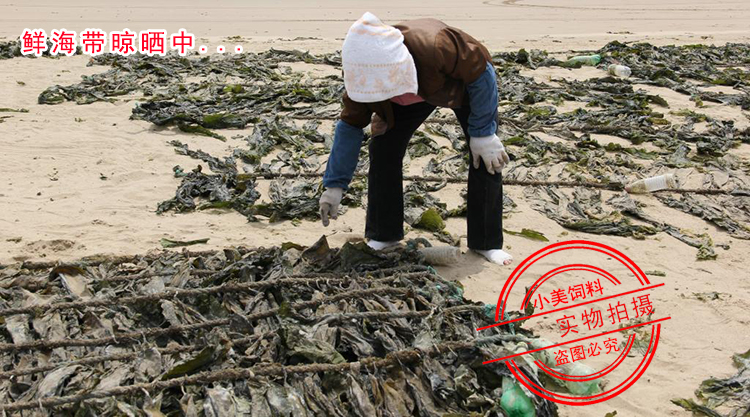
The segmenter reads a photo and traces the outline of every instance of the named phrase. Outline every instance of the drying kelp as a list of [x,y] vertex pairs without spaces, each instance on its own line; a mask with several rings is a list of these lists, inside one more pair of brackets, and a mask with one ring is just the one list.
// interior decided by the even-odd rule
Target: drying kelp
[[412,136],[407,150],[410,157],[412,158],[416,158],[439,153],[440,149],[435,141],[423,132],[418,131]]
[[[627,183],[636,178],[655,175],[667,168],[691,168],[703,173],[707,188],[746,189],[748,163],[731,155],[732,149],[750,141],[750,131],[736,128],[732,121],[716,120],[696,112],[680,111],[687,120],[682,124],[671,124],[665,117],[669,103],[661,97],[638,89],[636,83],[658,85],[688,95],[698,104],[709,95],[712,101],[742,106],[747,97],[745,72],[731,69],[731,65],[744,66],[749,62],[750,46],[743,44],[730,44],[724,47],[691,46],[681,47],[656,47],[646,44],[626,45],[615,42],[598,51],[604,58],[602,68],[611,63],[625,64],[632,67],[634,76],[628,80],[608,76],[584,81],[554,80],[554,85],[537,82],[521,75],[517,69],[518,64],[532,68],[561,64],[537,51],[494,55],[494,61],[500,68],[501,121],[504,122],[509,153],[514,162],[504,175],[508,179],[533,180],[564,180]],[[748,229],[747,204],[742,194],[724,198],[684,196],[681,201],[667,195],[659,198],[668,205],[703,218],[730,232],[734,237],[745,238]],[[550,195],[547,203],[531,203],[538,209],[564,226],[588,232],[642,236],[655,230],[632,224],[615,212],[606,213],[596,212],[595,218],[578,223],[582,216],[570,216],[567,204]],[[699,249],[699,260],[716,258],[711,239],[707,234],[697,235],[681,231],[667,224],[627,213]],[[636,146],[627,147],[616,143],[600,143],[588,134],[606,134],[628,139]],[[699,87],[711,85],[732,85],[737,91],[736,95],[703,92]],[[583,102],[586,107],[560,114],[554,106],[563,101]],[[570,143],[551,143],[534,135],[534,131],[546,132]],[[716,173],[729,178],[722,186],[713,182]],[[645,142],[658,147],[658,151],[646,150],[637,146]],[[539,198],[538,192],[526,195],[530,200]],[[696,123],[705,123],[700,132],[695,129]],[[440,166],[436,160],[431,169]]]
[[56,104],[66,101],[74,101],[79,104],[87,104],[98,101],[111,101],[123,95],[139,93],[139,101],[133,110],[133,118],[149,121],[160,126],[174,124],[185,130],[192,126],[199,126],[207,129],[240,128],[258,119],[259,115],[282,111],[305,115],[318,114],[310,106],[324,106],[338,101],[343,87],[340,77],[334,76],[316,80],[302,80],[302,73],[278,71],[278,63],[303,61],[321,64],[338,65],[338,61],[329,55],[318,57],[307,54],[273,50],[260,54],[248,53],[209,57],[192,56],[184,57],[171,53],[164,57],[135,54],[125,57],[105,53],[92,59],[93,65],[112,65],[111,69],[103,73],[85,77],[75,85],[50,87],[39,95],[39,104]]
[[[737,68],[750,63],[750,47],[745,43],[730,43],[720,46],[708,45],[656,46],[645,42],[635,43],[625,43],[613,41],[598,50],[589,52],[599,54],[602,58],[599,67],[605,68],[610,64],[618,64],[630,66],[633,77],[652,81],[670,88],[685,80],[693,80],[713,85],[736,86],[747,82],[750,78],[746,71]],[[552,66],[570,67],[571,63],[550,56],[546,51],[522,49],[516,52],[505,52],[492,54],[493,64],[503,69],[512,68],[519,65],[534,69],[539,67]],[[581,66],[577,62],[572,66]]]
[[[183,178],[175,197],[160,204],[157,212],[173,211],[182,212],[208,208],[232,208],[254,220],[256,214],[268,217],[271,222],[286,220],[317,219],[319,209],[318,200],[323,190],[319,179],[304,179],[272,180],[269,189],[269,202],[257,202],[260,196],[256,190],[254,179],[258,177],[275,177],[282,173],[286,174],[319,172],[323,162],[314,156],[322,156],[328,152],[324,145],[330,143],[330,136],[317,132],[318,122],[310,121],[299,128],[286,118],[277,116],[272,118],[265,118],[254,126],[253,133],[245,138],[248,147],[235,148],[231,157],[220,159],[201,151],[190,150],[186,145],[178,141],[171,142],[177,152],[205,162],[215,175],[205,174],[200,167],[186,174],[181,167],[175,167],[175,175]],[[438,233],[442,240],[454,243],[456,239],[443,231],[444,225],[442,221],[447,216],[446,205],[430,193],[442,189],[447,184],[410,183],[405,188],[406,223]],[[355,180],[347,192],[345,206],[360,206],[365,193],[364,182]],[[268,163],[260,163],[273,149],[283,149]],[[245,173],[238,173],[237,160],[243,161]],[[367,159],[366,146],[362,146],[363,160]],[[199,206],[195,201],[196,197],[206,201]],[[360,167],[359,172],[365,171]]]
[[[9,59],[17,57],[22,57],[24,56],[21,52],[21,43],[19,39],[6,41],[0,41],[0,59]],[[51,58],[57,58],[49,53],[51,52],[53,45],[51,40],[47,39],[46,43],[47,45],[47,50],[43,51],[41,56]],[[75,54],[81,54],[82,52],[81,47],[77,45]],[[32,54],[30,55],[24,55],[27,57],[36,57]]]
[[[521,390],[504,364],[482,365],[482,361],[525,349],[532,335],[520,328],[493,327],[479,335],[475,328],[492,323],[484,305],[463,300],[461,288],[419,265],[419,252],[410,248],[378,253],[362,242],[350,243],[339,249],[330,248],[324,238],[308,249],[292,243],[269,249],[228,249],[217,252],[163,252],[111,262],[61,266],[49,269],[6,268],[0,278],[0,312],[5,322],[0,353],[4,366],[0,376],[1,408],[6,414],[28,409],[39,415],[135,415],[386,416],[507,415],[499,401],[506,389],[512,389],[542,417],[557,415],[555,404]],[[539,383],[533,366],[520,362],[521,371]]]
[[601,204],[601,192],[585,188],[576,188],[573,193],[572,198],[563,191],[549,187],[535,187],[527,189],[525,196],[533,200],[532,208],[546,215],[557,222],[562,226],[569,229],[588,233],[621,236],[629,236],[642,239],[647,235],[657,234],[658,230],[654,227],[646,225],[634,224],[618,210],[608,211]]
[[22,56],[21,52],[21,48],[20,41],[15,40],[13,41],[0,41],[0,59],[8,59],[20,56]]
[[457,152],[462,153],[468,151],[468,142],[461,127],[456,125],[451,125],[447,123],[427,123],[425,126],[426,131],[435,134],[446,137],[450,140],[452,148]]
[[736,195],[727,197],[723,197],[720,201],[715,202],[708,198],[697,196],[684,195],[679,200],[669,196],[659,196],[660,200],[667,205],[702,218],[720,228],[725,230],[733,237],[740,239],[750,239],[750,210],[750,196],[746,196]]
[[[612,135],[627,139],[636,145],[645,142],[651,142],[667,151],[671,150],[677,143],[696,143],[697,155],[692,159],[696,162],[704,162],[709,158],[722,156],[742,142],[750,143],[750,131],[735,128],[733,121],[708,120],[707,129],[699,133],[695,131],[693,121],[680,125],[672,125],[665,118],[662,109],[667,110],[667,103],[663,98],[633,89],[631,81],[609,77],[581,81],[555,80],[562,86],[551,90],[562,90],[567,94],[547,97],[553,104],[561,95],[565,100],[585,102],[587,107],[564,113],[558,113],[553,106],[539,104],[535,105],[513,104],[504,107],[501,115],[525,131],[547,131],[556,135],[571,131]],[[623,150],[615,148],[609,150],[617,152]]]
[[441,241],[453,245],[459,245],[459,237],[450,234],[445,228],[445,219],[450,216],[457,216],[464,215],[465,209],[465,204],[461,207],[452,211],[448,211],[446,204],[440,201],[433,193],[445,187],[446,183],[434,183],[412,182],[405,187],[404,192],[404,216],[406,223],[415,228],[425,230],[433,233],[436,238]]
[[523,65],[532,68],[547,66],[560,65],[561,61],[555,58],[549,56],[547,52],[542,50],[532,49],[530,52],[525,49],[521,49],[516,52],[502,52],[492,54],[492,62],[496,65],[504,68],[511,67],[517,64]]
[[[571,181],[605,183],[628,183],[634,175],[648,172],[647,167],[627,152],[612,152],[609,145],[603,145],[587,136],[576,137],[571,143],[551,142],[546,141],[533,134],[526,137],[513,137],[508,140],[508,152],[517,162],[506,171],[504,177],[508,179],[564,180]],[[557,172],[548,168],[559,167]]]
[[[283,220],[317,219],[318,214],[318,200],[323,190],[319,181],[303,179],[272,181],[269,187],[269,203],[258,203],[261,194],[256,190],[256,177],[280,172],[283,167],[290,167],[292,173],[302,169],[291,158],[286,162],[263,164],[253,173],[239,173],[235,157],[231,156],[219,159],[205,152],[192,150],[185,144],[175,140],[170,143],[175,147],[176,152],[202,161],[208,164],[212,174],[204,173],[201,165],[187,174],[180,166],[174,167],[175,176],[182,179],[174,197],[159,204],[156,212],[160,214],[168,211],[185,212],[197,209],[220,208],[234,209],[252,221],[256,220],[255,215],[261,215],[269,218],[271,222]],[[270,123],[281,135],[268,139],[276,141],[286,141],[287,147],[312,145],[307,138],[293,138],[282,130],[277,123]],[[234,154],[245,160],[251,160],[257,164],[259,159],[246,157],[252,151],[235,150]],[[349,199],[356,197],[361,198],[361,194],[350,193]],[[254,138],[261,139],[254,134],[247,139],[252,144]],[[283,153],[276,158],[285,158]],[[195,201],[200,200],[200,204]]]
[[253,207],[254,213],[266,216],[272,222],[278,221],[284,219],[297,220],[302,219],[317,220],[319,211],[319,198],[323,191],[322,187],[319,181],[301,180],[290,180],[272,181],[269,188],[269,197],[271,201],[268,204],[262,203],[257,204]]
[[221,84],[191,83],[185,87],[185,92],[178,97],[172,97],[151,100],[137,105],[133,111],[133,118],[148,121],[160,126],[168,125],[172,123],[192,123],[207,128],[242,128],[247,124],[258,120],[259,115],[280,111],[297,112],[305,106],[315,104],[324,106],[338,101],[339,88],[328,86],[323,87],[307,85],[294,82],[283,81],[275,84],[247,86],[240,90],[232,88],[226,91],[226,86]]
[[[747,189],[749,163],[734,151],[739,145],[750,143],[750,130],[703,113],[700,108],[709,103],[746,107],[748,102],[746,65],[750,62],[750,44],[730,44],[723,46],[655,46],[645,43],[627,44],[613,42],[595,52],[602,55],[601,76],[587,80],[553,79],[538,81],[524,72],[528,68],[572,65],[567,59],[543,51],[523,50],[492,55],[498,73],[499,133],[512,160],[504,172],[505,180],[611,184],[620,185],[675,169],[684,169],[703,176],[703,187],[731,191]],[[159,125],[175,125],[184,131],[223,139],[229,136],[221,129],[238,129],[252,124],[252,133],[245,136],[246,146],[238,146],[232,153],[243,176],[273,178],[289,174],[320,175],[331,145],[332,128],[321,126],[319,119],[337,119],[344,82],[338,75],[316,78],[279,66],[284,62],[305,62],[340,67],[340,56],[273,50],[259,54],[179,57],[173,54],[163,57],[99,55],[91,61],[96,65],[111,65],[111,69],[72,86],[54,86],[39,96],[42,102],[115,100],[125,98],[137,100],[132,116]],[[436,112],[415,135],[407,151],[407,164],[427,162],[421,169],[425,175],[465,181],[469,167],[467,141],[454,116]],[[560,223],[580,231],[641,237],[662,230],[702,250],[701,258],[714,258],[709,235],[688,235],[644,219],[645,225],[633,224],[634,215],[615,210],[582,214],[550,208],[539,210]],[[702,206],[723,204],[726,199],[707,197],[701,207],[687,209],[671,196],[662,200],[675,208],[693,213],[730,231],[735,236],[744,236],[748,223],[746,202],[729,203],[720,216]],[[294,185],[290,182],[275,186],[278,197],[287,194],[305,196],[297,208],[285,203],[282,197],[260,209],[275,219],[313,218],[314,184]],[[232,175],[211,179],[200,173],[189,173],[191,182],[201,181],[203,185],[187,187],[180,193],[211,198],[220,206],[233,199]],[[415,227],[425,212],[430,211],[421,227],[437,230],[447,216],[464,214],[462,206],[449,212],[428,199],[414,199],[406,195],[407,217]],[[682,109],[642,85],[668,88],[693,100],[696,109]],[[344,200],[344,206],[362,206],[367,183],[357,177]],[[609,63],[631,66],[632,78],[611,77],[604,71]],[[165,209],[182,211],[196,208],[185,197],[165,205]],[[355,174],[362,176],[369,168],[366,139]],[[536,192],[525,195],[537,207],[548,206]],[[252,197],[239,204],[231,204],[253,219],[253,212],[247,209]],[[733,87],[736,93],[708,91],[705,87],[720,85]],[[441,146],[434,136],[446,137],[451,146]],[[551,207],[561,203],[547,195]],[[298,119],[309,119],[303,127]]]
[[277,116],[264,118],[254,125],[252,134],[245,137],[247,148],[236,148],[233,154],[249,164],[259,165],[262,158],[275,149],[283,150],[276,156],[280,163],[272,163],[262,168],[265,172],[276,173],[287,167],[291,170],[286,172],[315,172],[320,166],[320,161],[313,161],[315,155],[327,154],[328,150],[323,146],[316,146],[316,144],[330,144],[332,139],[329,135],[319,132],[319,122],[314,120],[309,121],[300,128],[296,127],[292,121],[285,117]]
[[607,203],[611,205],[622,213],[649,224],[657,229],[666,233],[682,242],[698,249],[698,252],[696,256],[698,260],[707,260],[716,259],[717,255],[715,252],[713,242],[711,238],[707,233],[699,234],[683,229],[674,226],[666,222],[661,221],[646,214],[643,209],[644,204],[634,200],[626,193],[614,196],[607,200]]
[[733,363],[739,370],[735,375],[725,379],[715,378],[710,378],[702,382],[695,394],[699,401],[697,402],[691,399],[672,399],[673,403],[691,411],[696,415],[703,415],[711,417],[738,417],[747,416],[750,411],[750,350],[742,354],[733,355]]
[[[179,165],[174,167],[175,175],[183,180],[178,187],[174,198],[159,203],[156,213],[160,214],[168,211],[183,212],[192,211],[196,209],[221,208],[231,208],[253,220],[255,212],[253,206],[260,196],[259,192],[255,189],[256,184],[253,177],[236,175],[207,174],[202,171],[201,165],[186,174]],[[199,207],[196,203],[197,198],[204,200]]]
[[440,178],[452,179],[467,178],[469,165],[468,158],[468,154],[461,155],[457,154],[452,156],[440,159],[436,158],[431,158],[423,169],[424,175],[433,176]]
[[[120,73],[108,71],[104,73],[87,76],[82,76],[83,81],[79,84],[68,86],[64,86],[56,85],[48,88],[39,95],[38,100],[38,104],[59,104],[66,101],[74,101],[78,104],[88,104],[100,101],[104,101],[113,102],[115,97],[126,95],[138,89],[138,80],[131,76],[127,76]],[[106,89],[102,88],[103,85],[109,86]]]
[[[546,58],[546,54],[523,51],[496,55],[494,61],[503,70],[499,73],[501,105],[511,105],[501,112],[501,117],[516,124],[520,121],[526,130],[537,130],[547,126],[562,125],[571,130],[616,135],[638,143],[646,141],[664,141],[676,136],[680,141],[699,142],[698,150],[700,155],[720,156],[741,141],[749,142],[748,132],[738,130],[729,122],[711,124],[708,132],[699,134],[693,131],[692,126],[670,126],[661,113],[652,109],[650,104],[666,110],[668,103],[662,97],[645,93],[632,86],[635,82],[666,87],[687,95],[699,103],[705,100],[726,104],[745,106],[748,100],[746,88],[747,78],[741,70],[731,69],[732,65],[747,65],[750,48],[747,44],[729,44],[723,47],[695,46],[673,47],[656,47],[645,43],[630,45],[612,42],[597,52],[603,57],[602,69],[612,63],[623,63],[632,67],[634,79],[607,77],[582,81],[553,80],[559,86],[553,86],[521,76],[516,66],[519,64],[530,67],[559,65],[560,61]],[[585,102],[587,106],[602,109],[590,110],[579,110],[561,115],[555,114],[553,108],[541,106],[529,106],[539,103],[560,104],[564,101]],[[739,91],[736,95],[702,91],[699,86],[732,85]],[[526,59],[536,55],[545,59]],[[733,76],[727,82],[727,73]]]
[[[178,187],[174,198],[161,202],[157,208],[158,215],[168,211],[183,212],[199,209],[214,208],[231,208],[254,220],[254,215],[253,205],[261,195],[256,189],[255,179],[250,175],[238,173],[234,157],[227,157],[221,160],[201,151],[190,150],[187,145],[177,141],[171,141],[177,152],[204,161],[213,173],[209,174],[205,173],[201,165],[187,173],[178,165],[173,168],[176,177],[181,178],[181,183]],[[195,201],[199,198],[203,200],[202,205],[198,206]]]
[[694,95],[694,99],[714,101],[721,102],[721,98],[734,96],[725,94],[707,94],[686,83],[685,80],[697,81],[709,85],[720,85],[737,87],[746,86],[749,79],[747,72],[733,67],[741,67],[750,63],[750,48],[747,44],[731,43],[721,46],[694,45],[657,47],[647,43],[625,44],[616,41],[610,43],[599,51],[604,54],[603,65],[615,62],[630,66],[633,71],[633,76],[650,81],[656,85],[667,87],[686,94]]
[[166,238],[160,239],[160,243],[163,248],[171,248],[187,246],[202,244],[208,243],[209,239],[207,238],[197,239],[186,241],[175,240]]

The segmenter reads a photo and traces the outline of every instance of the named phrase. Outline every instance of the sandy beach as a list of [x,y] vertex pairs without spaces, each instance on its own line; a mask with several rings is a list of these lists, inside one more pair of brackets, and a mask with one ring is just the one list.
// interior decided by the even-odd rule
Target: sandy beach
[[[107,68],[86,65],[90,57],[78,56],[55,59],[0,59],[0,107],[29,109],[27,113],[1,113],[12,117],[0,120],[0,265],[29,261],[72,260],[95,254],[137,254],[160,248],[160,238],[183,240],[210,238],[201,250],[234,246],[272,246],[291,241],[310,246],[324,233],[334,247],[364,234],[364,209],[351,208],[327,229],[315,222],[251,222],[235,211],[207,210],[184,214],[155,214],[157,203],[172,197],[179,180],[173,175],[172,166],[193,167],[196,161],[176,153],[168,142],[174,138],[216,156],[227,156],[242,140],[231,137],[251,131],[226,131],[227,142],[186,134],[173,127],[159,128],[145,121],[130,120],[134,99],[79,105],[69,102],[54,106],[37,104],[38,94],[51,85],[77,83],[82,76],[103,72]],[[372,4],[336,0],[272,2],[215,1],[209,4],[190,1],[149,2],[137,0],[126,3],[65,0],[56,3],[34,4],[0,2],[0,40],[16,38],[24,28],[100,28],[104,30],[186,29],[211,50],[220,45],[242,45],[245,51],[299,49],[317,53],[339,50],[349,24],[368,10],[390,23],[421,17],[436,17],[473,35],[493,52],[535,48],[555,52],[596,50],[612,40],[649,42],[656,45],[750,43],[750,2],[739,0],[716,2],[693,0],[636,1],[574,0],[496,0],[457,2],[406,3],[389,0]],[[504,191],[519,205],[503,224],[508,231],[528,228],[543,231],[551,243],[574,239],[590,239],[619,249],[645,270],[665,272],[665,277],[653,277],[653,282],[666,283],[653,293],[659,315],[672,317],[663,324],[658,353],[643,377],[625,393],[606,402],[584,407],[560,406],[562,416],[600,417],[615,410],[618,416],[688,416],[692,414],[669,402],[674,398],[692,398],[700,382],[710,377],[727,377],[735,373],[730,355],[750,349],[750,275],[746,265],[750,242],[734,238],[706,221],[668,207],[649,195],[634,196],[647,213],[681,228],[709,234],[716,244],[728,244],[729,250],[717,248],[717,260],[696,261],[696,250],[662,233],[641,240],[568,231],[536,210],[524,198],[524,187],[507,186]],[[464,284],[468,299],[494,304],[512,268],[489,264],[473,253],[464,253],[458,265],[438,268],[440,275]],[[596,68],[568,69],[547,67],[523,73],[541,81],[602,77]],[[712,104],[699,110],[719,120],[731,120],[740,128],[750,127],[750,113],[738,107]],[[542,242],[505,234],[505,246],[518,262],[544,246]],[[693,101],[669,89],[643,85],[644,90],[665,97],[672,111],[697,110]],[[437,193],[450,209],[458,206],[460,185],[451,185]],[[464,218],[449,218],[447,231],[460,236],[467,234]],[[322,77],[330,66],[281,64]],[[676,172],[686,183],[698,186],[698,173],[688,168]],[[744,144],[731,151],[746,162],[750,159],[750,145]],[[552,328],[541,323],[533,331],[551,336]],[[611,273],[627,276],[629,271],[613,263]],[[541,273],[563,258],[537,265]],[[629,143],[623,139],[608,136],[607,141]],[[413,230],[409,236],[433,237]],[[332,134],[330,121],[320,128]],[[716,291],[716,299],[699,296]],[[616,380],[625,369],[609,376]],[[615,193],[604,191],[603,200]],[[409,168],[418,174],[418,163]]]

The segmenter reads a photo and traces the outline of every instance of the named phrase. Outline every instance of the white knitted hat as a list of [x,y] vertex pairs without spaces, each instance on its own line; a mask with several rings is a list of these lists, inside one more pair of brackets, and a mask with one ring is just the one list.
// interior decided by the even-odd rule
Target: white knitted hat
[[382,101],[407,93],[417,94],[418,87],[416,69],[413,58],[404,43],[404,37],[398,29],[384,24],[373,14],[367,12],[351,26],[344,41],[342,49],[342,62],[345,88],[349,97],[356,102],[368,103]]

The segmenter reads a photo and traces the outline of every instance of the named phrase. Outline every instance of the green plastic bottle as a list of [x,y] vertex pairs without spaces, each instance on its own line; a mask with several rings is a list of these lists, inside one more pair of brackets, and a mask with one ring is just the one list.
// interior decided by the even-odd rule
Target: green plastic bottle
[[536,417],[535,407],[531,399],[526,394],[517,382],[505,383],[510,381],[503,380],[503,394],[500,401],[501,407],[507,416],[512,417]]
[[598,65],[601,61],[601,56],[597,54],[592,55],[587,55],[575,56],[569,59],[565,63],[565,67],[576,67],[584,65],[590,66],[594,66]]

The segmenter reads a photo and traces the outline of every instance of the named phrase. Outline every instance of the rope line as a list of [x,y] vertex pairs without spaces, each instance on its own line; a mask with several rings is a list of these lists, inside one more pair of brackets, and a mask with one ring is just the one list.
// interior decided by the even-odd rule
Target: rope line
[[[193,324],[174,326],[163,328],[152,328],[120,333],[106,337],[87,339],[73,339],[39,340],[14,344],[15,343],[0,343],[0,352],[10,352],[57,348],[62,347],[88,347],[112,344],[119,345],[137,342],[152,337],[176,334],[207,328],[226,326],[238,319],[246,322],[271,317],[278,314],[283,309],[280,307],[246,315],[236,315],[230,318],[215,319]],[[348,291],[314,300],[289,304],[288,308],[295,311],[316,307],[323,303],[341,301],[339,300],[361,298],[376,295],[410,295],[412,290],[404,288],[379,287],[369,289]]]
[[[132,360],[140,356],[144,351],[131,352],[83,358],[70,361],[60,362],[40,366],[21,369],[15,369],[10,371],[0,372],[0,380],[6,379],[16,376],[20,376],[46,372],[67,366],[78,365],[92,365],[103,362]],[[383,320],[401,318],[414,318],[425,317],[436,312],[425,310],[420,311],[376,312],[365,312],[330,314],[318,317],[328,322],[344,321],[354,319],[371,319]],[[186,346],[182,345],[163,348],[157,348],[160,354],[165,355],[203,350],[207,345],[201,344]],[[444,314],[452,314],[473,311],[482,311],[485,307],[477,305],[465,305],[446,308],[440,312]],[[262,334],[231,340],[232,346],[241,346],[249,344],[270,335],[277,334],[276,330]]]
[[[50,304],[15,308],[0,309],[0,316],[5,317],[23,314],[32,314],[38,316],[43,314],[60,310],[85,308],[90,307],[109,307],[113,305],[125,305],[157,301],[167,299],[209,295],[219,293],[246,292],[277,286],[290,286],[315,282],[343,282],[355,280],[349,277],[338,278],[322,277],[312,277],[310,278],[290,278],[240,283],[228,283],[211,287],[188,289],[176,288],[157,293],[125,297],[115,296],[103,298],[70,302],[62,302]],[[392,281],[401,277],[409,279],[424,276],[427,272],[417,272],[413,273],[407,273],[400,276],[392,276],[373,281],[379,283]]]
[[[602,189],[613,191],[624,191],[626,185],[616,182],[604,183],[580,181],[551,181],[531,180],[503,179],[503,186],[553,186],[570,188],[575,187],[582,187]],[[654,193],[706,194],[704,195],[750,195],[750,190],[746,190],[739,188],[733,190],[715,189],[696,189],[667,189],[656,191]],[[311,178],[320,178],[324,175],[321,173],[301,172],[299,173],[260,173],[255,176],[256,179],[269,180],[281,178],[288,179]],[[465,184],[468,180],[464,178],[427,176],[408,175],[403,177],[404,180],[413,181],[447,183],[456,183]],[[368,177],[363,174],[355,174],[354,177],[363,179]]]

